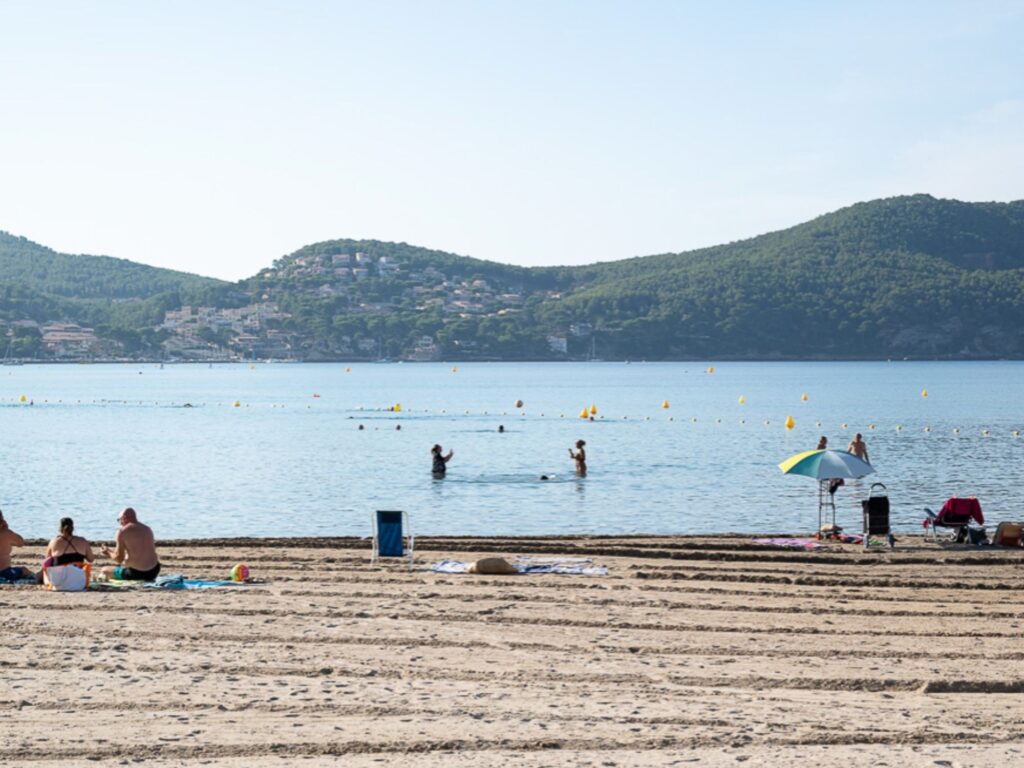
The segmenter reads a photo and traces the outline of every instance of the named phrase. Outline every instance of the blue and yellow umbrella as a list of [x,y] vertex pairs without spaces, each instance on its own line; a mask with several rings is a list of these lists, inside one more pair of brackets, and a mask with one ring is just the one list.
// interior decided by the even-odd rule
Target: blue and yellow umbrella
[[792,456],[778,465],[783,473],[806,476],[818,480],[838,478],[859,478],[874,473],[873,466],[850,453],[834,450],[811,450]]

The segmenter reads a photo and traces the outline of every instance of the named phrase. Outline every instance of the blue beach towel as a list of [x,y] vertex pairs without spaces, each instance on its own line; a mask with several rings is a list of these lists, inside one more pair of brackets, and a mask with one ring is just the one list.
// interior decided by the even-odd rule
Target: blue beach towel
[[240,586],[241,583],[228,580],[209,580],[187,579],[182,575],[167,575],[158,577],[155,581],[144,583],[145,588],[180,590],[193,590]]

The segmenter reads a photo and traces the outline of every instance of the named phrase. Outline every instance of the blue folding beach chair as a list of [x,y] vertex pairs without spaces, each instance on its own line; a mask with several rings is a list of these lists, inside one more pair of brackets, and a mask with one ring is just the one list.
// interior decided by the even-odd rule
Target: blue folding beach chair
[[395,558],[408,557],[410,571],[413,567],[414,549],[414,537],[411,530],[407,513],[402,511],[377,510],[372,517],[373,535],[371,562],[373,565],[380,558]]

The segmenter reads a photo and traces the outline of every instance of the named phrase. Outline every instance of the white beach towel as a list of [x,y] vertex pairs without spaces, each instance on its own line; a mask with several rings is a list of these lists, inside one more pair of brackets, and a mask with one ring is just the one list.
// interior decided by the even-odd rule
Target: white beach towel
[[[605,576],[608,572],[607,567],[586,565],[592,561],[587,558],[541,558],[519,557],[514,565],[518,573],[523,574],[552,573],[556,574],[598,576]],[[438,573],[457,574],[468,573],[469,566],[473,563],[446,559],[430,566],[430,570]]]

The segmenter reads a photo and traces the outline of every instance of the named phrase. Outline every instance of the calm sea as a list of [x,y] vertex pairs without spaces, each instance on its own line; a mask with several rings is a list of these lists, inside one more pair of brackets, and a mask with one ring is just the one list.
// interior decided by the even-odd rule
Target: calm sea
[[[79,533],[93,538],[113,536],[120,507],[131,505],[164,537],[368,534],[372,509],[407,509],[416,534],[662,533],[811,531],[817,519],[815,482],[782,475],[776,465],[793,453],[814,448],[821,434],[842,449],[857,430],[864,434],[879,481],[887,485],[898,529],[919,532],[923,506],[936,506],[952,494],[978,496],[990,520],[1024,518],[1024,439],[1013,435],[1024,428],[1024,364],[1016,362],[885,363],[465,364],[330,364],[17,366],[0,368],[0,506],[14,529],[27,536],[50,536],[62,515],[74,516]],[[839,490],[839,521],[855,528],[867,481]],[[436,442],[455,451],[446,480],[431,479],[429,449]],[[587,442],[590,476],[578,481],[566,449],[582,437]],[[598,409],[594,422],[578,418],[592,404]]]

